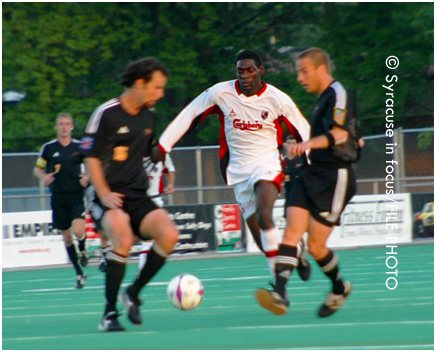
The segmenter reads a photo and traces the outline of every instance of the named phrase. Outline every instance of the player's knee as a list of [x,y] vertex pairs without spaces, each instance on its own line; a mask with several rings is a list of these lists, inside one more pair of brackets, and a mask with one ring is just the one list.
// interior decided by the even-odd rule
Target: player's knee
[[71,236],[64,236],[64,243],[66,247],[68,247],[72,245],[73,243]]
[[307,243],[308,249],[309,254],[316,259],[320,259],[321,256],[322,258],[324,251],[325,253],[326,248],[325,244],[321,243],[318,241],[309,239]]
[[179,239],[179,232],[176,228],[175,226],[169,226],[168,231],[167,229],[165,238],[167,243],[172,247],[174,247],[178,241]]
[[274,223],[272,215],[272,209],[266,208],[268,207],[258,207],[256,211],[256,217],[260,228],[265,230],[274,227]]

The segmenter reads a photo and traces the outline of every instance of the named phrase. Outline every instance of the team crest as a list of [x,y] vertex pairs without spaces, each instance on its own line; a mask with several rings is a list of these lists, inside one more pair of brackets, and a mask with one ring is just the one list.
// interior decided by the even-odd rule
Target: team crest
[[342,125],[345,123],[347,110],[336,108],[334,108],[334,121],[340,125]]
[[264,120],[268,118],[268,116],[269,112],[267,111],[262,111],[261,114],[261,118]]

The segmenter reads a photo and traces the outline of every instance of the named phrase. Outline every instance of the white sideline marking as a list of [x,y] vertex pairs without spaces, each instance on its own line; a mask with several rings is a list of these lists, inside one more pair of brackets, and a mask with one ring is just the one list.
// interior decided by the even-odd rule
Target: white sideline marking
[[[71,338],[78,338],[78,335],[60,335],[56,336],[42,336],[28,337],[8,338],[4,338],[1,340],[6,341],[11,341],[20,340],[18,341],[27,340],[41,340],[50,339]],[[96,332],[98,333],[84,334],[80,334],[80,337],[97,337],[101,338],[104,333],[100,332]],[[143,334],[152,334],[157,332],[151,331],[129,332],[126,331],[125,333],[128,334],[142,335]]]
[[[220,278],[201,279],[202,282],[210,282],[231,281],[254,280],[269,278],[271,276],[250,276],[248,277]],[[21,292],[46,292],[67,291],[78,290],[73,287],[66,287],[64,288],[55,288],[37,289],[21,290]],[[365,283],[363,284],[357,284],[353,283],[353,287],[357,287],[362,286],[366,287],[371,286],[377,286],[385,284],[382,282],[378,283],[376,282],[372,284]],[[423,284],[428,283],[433,281],[413,281],[402,283],[402,285],[412,285]],[[147,285],[150,286],[164,286],[168,285],[168,282],[152,282]],[[98,286],[86,286],[85,289],[100,289],[104,288],[103,284]],[[314,287],[312,285],[311,289],[324,288],[324,286]],[[303,289],[307,289],[307,287],[296,287],[295,290]],[[315,280],[312,282],[328,282],[325,280]],[[121,286],[124,287],[130,284],[126,283]],[[2,296],[5,297],[11,297],[9,296]],[[364,292],[370,292],[369,290]]]
[[371,322],[349,323],[335,323],[327,324],[329,323],[317,324],[306,324],[284,325],[279,325],[257,326],[250,326],[230,327],[226,327],[223,329],[239,329],[243,330],[252,329],[280,329],[299,328],[303,328],[324,327],[322,328],[331,327],[346,327],[368,325],[394,325],[398,324],[407,325],[432,324],[434,324],[434,321],[398,321],[396,322],[389,321],[385,322]]
[[[364,346],[360,345],[356,346],[348,346],[318,347],[308,347],[298,348],[298,350],[342,350],[347,349],[345,350],[362,349],[383,349],[392,348],[390,349],[396,348],[394,349],[405,348],[410,349],[415,348],[413,349],[420,348],[434,348],[434,344],[420,344],[416,345],[382,345],[376,346],[378,345],[369,346],[371,345]],[[292,348],[290,349],[286,349],[289,350],[293,350]]]

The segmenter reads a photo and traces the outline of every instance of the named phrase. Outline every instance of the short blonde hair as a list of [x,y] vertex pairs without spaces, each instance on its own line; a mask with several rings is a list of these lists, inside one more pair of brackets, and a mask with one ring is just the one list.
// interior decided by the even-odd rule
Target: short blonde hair
[[56,118],[56,121],[57,123],[58,119],[63,118],[70,118],[72,123],[74,124],[74,120],[72,116],[68,113],[67,113],[61,112],[63,113],[59,113]]
[[305,58],[310,58],[315,67],[316,68],[317,68],[322,65],[324,65],[330,75],[332,72],[332,64],[331,60],[329,56],[324,50],[317,48],[313,47],[306,50],[299,54],[298,59],[299,60]]

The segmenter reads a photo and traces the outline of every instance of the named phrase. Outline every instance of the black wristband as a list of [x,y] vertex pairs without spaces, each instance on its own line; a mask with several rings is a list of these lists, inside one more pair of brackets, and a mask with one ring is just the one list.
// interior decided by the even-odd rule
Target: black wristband
[[329,132],[328,132],[324,134],[327,138],[329,143],[328,148],[330,148],[334,146],[335,145],[335,141],[333,135]]

